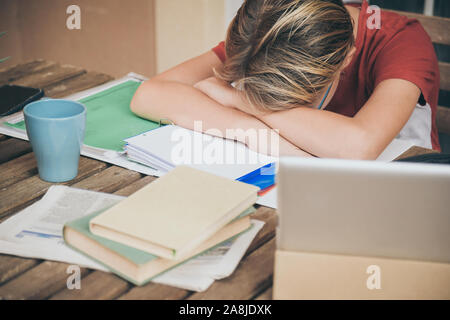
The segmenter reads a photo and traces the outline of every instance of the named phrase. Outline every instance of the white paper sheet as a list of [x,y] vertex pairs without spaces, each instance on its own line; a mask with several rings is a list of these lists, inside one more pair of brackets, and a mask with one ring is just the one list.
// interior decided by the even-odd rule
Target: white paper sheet
[[252,219],[252,228],[234,240],[230,240],[200,256],[187,262],[176,269],[176,273],[200,273],[211,277],[216,280],[225,278],[231,275],[234,271],[254,238],[264,225],[264,222]]
[[262,196],[258,197],[257,204],[275,209],[277,208],[277,188],[276,186],[271,190],[267,192],[267,193]]
[[415,145],[411,141],[405,140],[394,139],[383,152],[377,159],[376,161],[387,162],[393,161],[401,155]]
[[[67,222],[73,220],[115,204],[125,197],[109,194],[56,185],[50,187],[45,195],[41,200],[26,208],[0,224],[0,253],[26,257],[57,261],[108,272],[105,267],[65,245],[62,235],[63,225]],[[183,264],[153,279],[154,282],[170,285],[189,290],[204,291],[212,284],[214,280],[231,274],[234,270],[253,239],[264,223],[256,220],[252,220],[253,227],[238,237],[233,241],[229,241],[220,246],[220,249],[210,251],[193,259],[190,265]]]
[[123,197],[108,194],[82,190],[63,186],[52,186],[41,200],[26,208],[0,224],[0,253],[65,262],[104,271],[108,271],[103,266],[66,246],[62,237],[62,231],[64,223],[76,219],[100,209],[121,201]]
[[176,286],[187,277],[196,279],[190,283],[195,283],[195,286],[187,287],[185,289],[196,291],[205,291],[215,280],[219,280],[230,276],[235,270],[256,235],[264,225],[264,222],[252,219],[252,228],[232,241],[228,241],[214,249],[209,251],[162,275],[154,279],[153,282],[166,284]]

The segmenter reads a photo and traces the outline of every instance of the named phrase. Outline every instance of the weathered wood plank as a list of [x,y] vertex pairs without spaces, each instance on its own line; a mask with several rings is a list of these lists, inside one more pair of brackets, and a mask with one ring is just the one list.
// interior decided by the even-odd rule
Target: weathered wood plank
[[[103,192],[114,192],[121,188],[123,188],[136,181],[140,178],[140,174],[120,167],[112,166],[96,174],[90,176],[72,185],[73,187],[86,189]],[[53,282],[59,282],[62,277],[61,275],[55,275],[56,272],[62,271],[58,269],[54,272],[44,275],[39,275],[43,280],[46,276],[49,288],[55,288],[56,291],[51,292],[51,289],[47,289],[46,297],[51,295],[64,288],[58,284],[50,285]],[[4,274],[0,273],[0,278],[7,278],[9,279],[14,276],[18,277],[10,281],[14,281],[23,282],[20,278],[25,276],[30,277],[37,276],[32,271],[34,268],[29,271],[31,272],[17,276],[19,274],[17,273],[9,271]],[[81,294],[89,294],[89,290],[82,291],[76,290],[71,291],[67,293],[60,292],[62,296],[67,296]],[[16,260],[14,266],[18,271],[26,269],[20,265],[23,263],[30,263],[28,261]],[[128,284],[124,280],[123,290],[116,291],[118,295],[128,288]],[[0,266],[3,262],[3,258],[9,261],[11,257],[0,255]],[[30,296],[24,298],[32,298],[36,294],[34,289],[30,289]],[[25,289],[20,292],[23,298],[26,291]],[[118,288],[112,288],[111,291],[114,292]],[[30,283],[34,283],[34,279],[30,279]],[[114,282],[117,284],[118,280],[123,281],[123,280],[118,279]],[[85,274],[89,273],[87,270]],[[39,268],[40,266],[34,267]],[[10,283],[4,285],[6,286]]]
[[261,230],[258,233],[255,238],[250,245],[244,257],[256,250],[270,240],[275,236],[276,227],[278,222],[278,218],[275,210],[270,208],[264,207],[260,207],[256,212],[251,215],[251,219],[255,219],[266,222]]
[[1,178],[0,183],[0,190],[13,184],[19,181],[37,174],[37,163],[33,153],[29,151],[29,153],[4,163],[0,165]]
[[432,150],[420,147],[414,146],[408,150],[396,159],[397,160],[404,159],[410,157],[421,155],[423,154],[438,153],[437,151]]
[[147,285],[140,287],[134,287],[124,295],[120,296],[119,300],[178,300],[185,299],[190,293],[190,291],[185,290],[165,285],[154,283],[148,283]]
[[[46,191],[51,184],[43,181],[38,178],[37,175],[11,186],[12,191],[8,191],[8,187],[0,191],[0,207],[9,201],[9,212],[14,211],[18,211],[38,200]],[[5,265],[5,268],[0,268],[0,283],[2,283],[30,268],[37,264],[37,260],[31,259],[25,259],[17,257],[13,257],[6,255],[0,255],[0,266]],[[102,169],[106,168],[106,164],[83,157],[81,157],[80,162],[79,173],[76,179],[75,179],[65,184],[69,185],[72,184]],[[0,222],[6,219],[9,213],[7,211],[0,214]],[[16,195],[13,191],[16,190],[26,190],[27,192],[19,191]],[[15,198],[15,200],[10,200],[11,196]],[[7,267],[14,265],[14,267]]]
[[[56,262],[46,261],[27,271],[19,277],[13,279],[0,287],[0,299],[14,300],[33,299],[45,299],[53,293],[62,289],[67,285],[67,279],[69,275],[67,271],[68,264]],[[88,270],[84,268],[80,268],[81,274],[82,277],[88,273]]]
[[392,11],[402,15],[404,15],[410,18],[416,19],[420,22],[431,38],[432,42],[446,45],[450,45],[450,33],[447,31],[450,30],[450,19],[441,17],[431,16],[427,16],[420,14],[412,13],[408,12]]
[[208,300],[212,299],[217,300],[232,300],[241,299],[246,300],[250,299],[268,288],[272,285],[272,279],[274,263],[275,243],[274,238],[252,253],[246,259],[242,260],[233,275],[225,279],[216,282],[205,292],[195,293],[188,297],[189,300]]
[[47,61],[40,59],[39,60],[29,61],[31,62],[21,63],[14,66],[0,70],[0,85],[4,85],[4,84],[13,82],[23,77],[46,69],[56,65],[56,62]]
[[100,85],[109,81],[113,80],[113,77],[109,76],[105,74],[94,72],[88,72],[78,76],[67,79],[51,85],[44,88],[46,95],[50,97],[57,98],[63,97],[75,93]]
[[446,107],[438,106],[436,118],[436,122],[437,126],[439,132],[443,133],[448,134],[450,135],[450,108]]
[[440,62],[439,61],[440,79],[440,89],[443,90],[450,91],[450,63]]
[[27,153],[31,152],[32,150],[31,144],[27,141],[14,138],[0,141],[0,164],[1,164],[10,160],[18,157]]
[[[0,219],[12,213],[21,209],[35,201],[45,193],[52,183],[46,182],[42,180],[37,176],[33,176],[19,182],[0,191]],[[78,176],[74,179],[63,184],[68,185],[72,185],[99,171],[103,170],[107,165],[102,162],[84,157],[80,157]]]
[[146,176],[135,182],[115,192],[114,193],[114,194],[122,196],[129,196],[140,189],[157,179],[157,177],[150,176]]
[[72,185],[72,187],[89,190],[110,193],[114,192],[121,188],[123,188],[127,186],[131,183],[140,179],[142,174],[130,170],[115,166],[111,166],[111,167],[96,173]]
[[70,290],[65,288],[49,299],[54,300],[85,300],[92,299],[101,300],[114,299],[129,288],[132,285],[127,282],[112,274],[101,272],[93,272],[81,279],[81,289],[77,290]]
[[87,72],[81,68],[68,65],[62,65],[56,64],[54,65],[39,71],[22,77],[10,83],[18,85],[34,87],[38,87],[42,88],[69,78],[77,76]]
[[0,284],[5,282],[35,266],[42,261],[37,259],[24,258],[6,255],[0,255]]

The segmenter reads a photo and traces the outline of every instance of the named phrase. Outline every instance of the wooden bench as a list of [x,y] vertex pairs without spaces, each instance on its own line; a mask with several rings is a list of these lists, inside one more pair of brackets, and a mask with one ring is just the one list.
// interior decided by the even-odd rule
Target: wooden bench
[[[422,25],[429,35],[433,43],[443,45],[450,45],[450,19],[448,18],[426,16],[421,14],[393,11],[398,13],[418,20]],[[450,139],[450,106],[438,106],[437,119],[437,125],[439,132],[443,135],[447,135],[448,139]],[[450,91],[450,63],[439,61],[440,77],[440,89],[446,91]]]

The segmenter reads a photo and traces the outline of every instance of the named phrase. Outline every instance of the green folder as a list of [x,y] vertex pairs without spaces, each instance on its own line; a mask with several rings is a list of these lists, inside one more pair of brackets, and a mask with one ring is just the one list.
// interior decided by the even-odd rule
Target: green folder
[[[93,147],[116,151],[123,151],[123,147],[125,143],[123,140],[142,133],[160,127],[159,123],[153,122],[139,117],[132,113],[130,109],[130,103],[141,82],[130,80],[79,100],[87,109],[87,117],[84,144]],[[24,120],[14,124],[6,123],[6,125],[22,130],[26,130]]]
[[[63,230],[63,234],[66,245],[85,255],[99,263],[114,273],[136,285],[143,285],[147,283],[155,277],[209,250],[213,249],[223,243],[238,236],[247,229],[230,238],[215,244],[211,247],[199,253],[184,260],[177,261],[160,258],[156,256],[129,246],[97,236],[91,233],[89,229],[89,221],[107,209],[90,214],[76,220],[66,223]],[[252,206],[232,221],[236,221],[249,215],[256,211]],[[83,239],[83,244],[80,245],[80,239]],[[67,238],[68,233],[72,235]],[[72,237],[75,233],[76,238]],[[120,260],[120,264],[116,263]],[[104,261],[109,259],[109,262]]]

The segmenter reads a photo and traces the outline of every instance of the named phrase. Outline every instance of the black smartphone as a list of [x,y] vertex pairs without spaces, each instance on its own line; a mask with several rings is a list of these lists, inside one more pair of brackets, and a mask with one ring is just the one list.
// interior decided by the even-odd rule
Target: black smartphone
[[12,114],[21,110],[28,104],[41,98],[44,96],[44,92],[42,89],[12,85],[4,85],[0,87],[0,117]]

